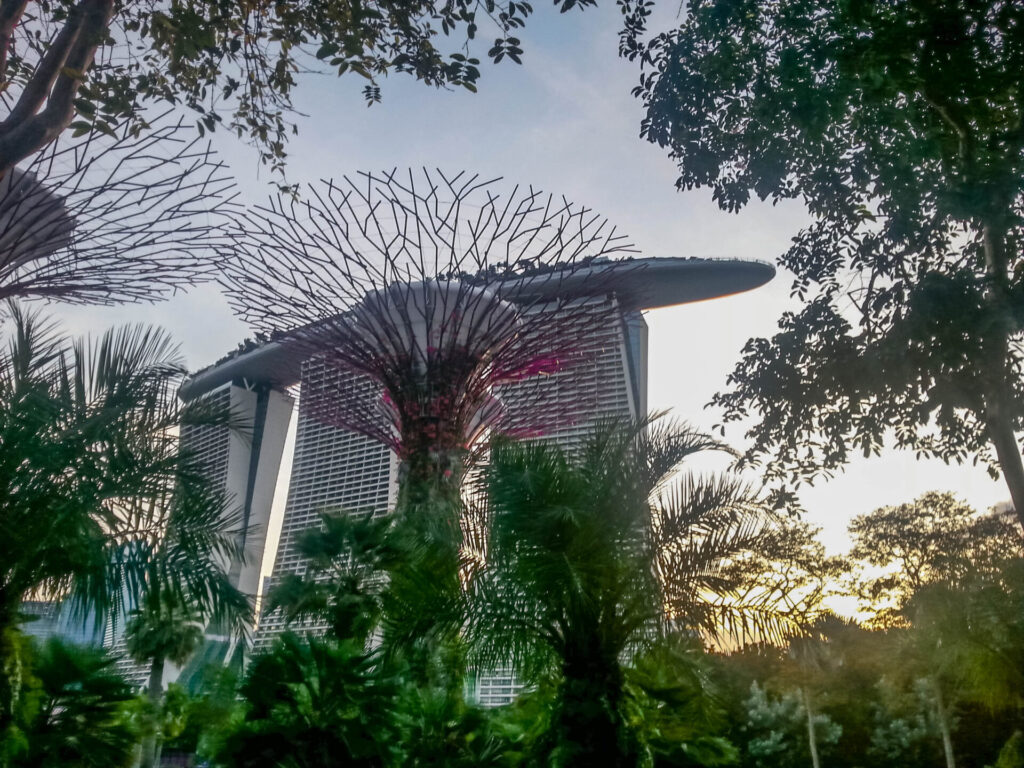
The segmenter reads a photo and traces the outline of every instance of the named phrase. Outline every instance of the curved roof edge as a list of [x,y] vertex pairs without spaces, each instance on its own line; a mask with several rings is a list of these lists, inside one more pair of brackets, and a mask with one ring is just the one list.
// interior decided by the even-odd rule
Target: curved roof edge
[[[727,296],[755,289],[771,281],[777,270],[770,264],[755,260],[684,257],[649,258],[597,261],[560,280],[552,280],[546,275],[522,278],[512,292],[533,300],[562,294],[576,285],[583,289],[593,285],[593,276],[598,275],[601,283],[612,277],[615,295],[626,310],[648,310]],[[185,381],[178,394],[185,399],[197,397],[232,381],[241,380],[284,387],[298,383],[302,359],[282,342],[271,341],[197,372]]]

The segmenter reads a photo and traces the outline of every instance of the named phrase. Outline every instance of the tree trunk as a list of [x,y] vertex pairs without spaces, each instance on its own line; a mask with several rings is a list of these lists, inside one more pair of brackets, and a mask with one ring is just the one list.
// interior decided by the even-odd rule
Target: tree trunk
[[1024,461],[1010,419],[1002,416],[997,409],[996,415],[986,420],[989,439],[995,450],[998,462],[1008,488],[1017,518],[1024,532]]
[[399,469],[399,485],[396,512],[404,523],[415,527],[420,535],[435,546],[448,550],[457,562],[462,536],[460,521],[462,506],[462,484],[464,476],[464,451],[442,447],[433,449],[423,448],[402,459]]
[[158,713],[161,702],[163,690],[164,658],[157,657],[152,660],[149,680],[148,695],[153,713],[153,719],[150,730],[143,740],[139,768],[153,768],[156,764],[159,741],[159,720]]
[[[69,11],[61,29],[50,43],[47,50],[7,116],[0,124],[0,177],[5,174],[18,163],[40,150],[60,136],[77,114],[74,102],[93,62],[97,49],[104,43],[114,11],[114,0],[80,0]],[[5,3],[4,18],[17,14],[16,4]],[[13,25],[18,19],[10,19],[7,24]]]
[[814,712],[811,705],[811,701],[809,693],[806,687],[801,686],[800,691],[803,700],[807,721],[808,739],[809,747],[813,768],[821,768],[814,721]]
[[945,704],[940,685],[937,679],[932,678],[932,682],[935,693],[935,697],[937,716],[939,726],[942,739],[946,764],[946,768],[956,768],[949,718],[949,713]]
[[1010,410],[1012,394],[1021,383],[1012,379],[1014,375],[1010,362],[1009,338],[1014,329],[1012,318],[1014,310],[1006,255],[1005,228],[986,223],[982,227],[982,240],[989,283],[987,297],[996,317],[991,338],[986,343],[989,370],[985,371],[988,381],[984,395],[984,421],[990,442],[995,450],[998,463],[1005,479],[1018,520],[1024,531],[1024,459],[1014,431],[1014,414]]
[[635,768],[638,759],[629,745],[620,707],[624,679],[617,662],[606,660],[599,662],[582,658],[563,664],[564,678],[559,690],[559,700],[555,716],[557,746],[560,752],[558,764],[567,768],[590,768],[594,766],[606,766],[610,768]]
[[19,22],[27,6],[27,0],[0,0],[0,88],[7,86],[7,70],[8,58],[13,39],[14,30]]
[[431,455],[415,454],[403,460],[400,468],[398,497],[395,508],[396,523],[395,537],[404,555],[390,571],[392,590],[399,598],[395,607],[400,613],[392,617],[397,624],[421,637],[434,636],[437,630],[446,633],[461,622],[461,617],[437,613],[440,608],[459,610],[462,588],[459,576],[462,539],[461,520],[461,472],[444,471],[446,457],[439,451]]

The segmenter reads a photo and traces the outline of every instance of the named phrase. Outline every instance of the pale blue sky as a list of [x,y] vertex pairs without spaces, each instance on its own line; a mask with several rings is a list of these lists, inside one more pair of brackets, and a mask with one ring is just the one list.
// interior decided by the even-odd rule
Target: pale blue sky
[[[521,35],[526,51],[523,64],[484,65],[480,93],[434,91],[400,75],[382,81],[384,102],[367,109],[361,98],[362,77],[305,76],[296,95],[300,133],[290,144],[288,181],[299,182],[366,169],[418,166],[474,170],[487,177],[500,176],[561,194],[604,214],[648,256],[730,256],[774,261],[806,218],[799,205],[751,205],[739,214],[725,214],[713,204],[707,191],[676,192],[674,166],[664,151],[639,139],[641,104],[629,94],[638,76],[634,66],[617,58],[618,11],[613,4],[561,16],[539,0],[536,14]],[[746,295],[650,312],[650,405],[709,427],[718,416],[702,407],[723,384],[744,342],[751,336],[772,334],[779,313],[788,306],[789,278],[782,272],[772,284]],[[845,547],[845,522],[853,515],[886,504],[903,502],[929,489],[953,490],[981,508],[1008,498],[1003,485],[976,468],[949,468],[938,462],[915,462],[910,454],[889,454],[877,459],[856,462],[844,475],[803,495],[811,520],[825,528],[824,539],[832,551]],[[103,310],[62,308],[58,312],[73,330],[95,330],[125,319],[163,324],[178,338],[192,368],[211,363],[248,334],[213,288],[205,286],[160,305]],[[269,171],[259,169],[255,152],[223,134],[215,142],[239,179],[244,198],[257,201],[268,194]],[[487,30],[481,29],[480,58],[486,50]],[[743,436],[735,431],[727,436],[739,446]]]

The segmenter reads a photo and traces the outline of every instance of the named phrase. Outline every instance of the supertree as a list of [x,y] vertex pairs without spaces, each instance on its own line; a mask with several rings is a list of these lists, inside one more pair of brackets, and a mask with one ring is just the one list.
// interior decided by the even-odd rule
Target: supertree
[[559,420],[538,402],[542,389],[530,383],[586,358],[589,350],[579,342],[586,327],[614,314],[614,302],[607,300],[613,277],[629,267],[609,258],[633,249],[602,217],[561,197],[468,174],[410,170],[360,174],[308,186],[301,198],[278,195],[237,222],[237,241],[223,265],[223,283],[236,311],[255,328],[307,360],[299,406],[316,419],[370,436],[392,448],[399,458],[399,490],[396,508],[398,540],[410,556],[390,573],[391,625],[412,643],[433,633],[450,605],[458,623],[459,570],[465,518],[462,491],[469,460],[484,434],[509,427],[509,414],[498,395],[514,386],[516,429],[530,429]]
[[[223,280],[234,309],[255,328],[317,360],[318,369],[301,394],[305,409],[324,421],[371,436],[390,446],[401,460],[403,485],[458,490],[468,452],[487,429],[501,429],[506,412],[495,393],[503,386],[560,370],[585,356],[578,343],[581,330],[615,309],[603,298],[612,290],[613,256],[634,251],[606,220],[587,208],[530,187],[509,186],[471,174],[408,170],[361,174],[309,186],[302,199],[278,195],[237,222],[237,242],[231,258],[225,260]],[[537,415],[536,422],[557,420],[557,414]],[[528,397],[519,386],[516,405]]]
[[235,211],[235,183],[208,146],[180,122],[160,117],[146,131],[136,134],[127,126],[115,127],[110,134],[94,132],[80,138],[62,137],[37,153],[23,166],[11,168],[0,177],[0,298],[38,298],[88,304],[109,304],[157,299],[210,276],[215,255],[228,243],[225,224]]

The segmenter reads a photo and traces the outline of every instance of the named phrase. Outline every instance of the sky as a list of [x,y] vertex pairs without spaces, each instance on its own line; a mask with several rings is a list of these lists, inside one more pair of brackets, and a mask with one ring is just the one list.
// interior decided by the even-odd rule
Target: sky
[[[299,133],[289,144],[287,182],[298,183],[367,170],[413,167],[464,169],[562,194],[603,214],[647,256],[739,257],[774,262],[808,218],[800,204],[751,204],[735,215],[718,210],[707,190],[677,192],[675,167],[665,151],[639,138],[642,104],[630,94],[639,74],[635,65],[617,58],[618,11],[611,3],[579,13],[559,14],[542,0],[520,36],[525,50],[522,67],[507,61],[495,67],[485,61],[478,92],[433,90],[403,75],[382,80],[383,102],[366,108],[360,93],[365,81],[356,76],[304,75],[295,93]],[[704,406],[724,383],[749,337],[772,335],[779,314],[794,305],[789,298],[790,277],[781,270],[774,281],[754,292],[649,312],[649,406],[709,429],[719,416]],[[832,553],[847,547],[846,524],[852,516],[909,500],[928,490],[952,490],[981,510],[1009,497],[1001,481],[992,481],[982,469],[915,460],[911,454],[887,452],[880,457],[852,462],[844,474],[801,494],[808,520],[822,527],[822,539]],[[96,332],[117,322],[142,322],[163,325],[178,339],[190,368],[207,366],[250,334],[214,287],[206,284],[161,304],[110,308],[53,308],[70,332]],[[214,135],[214,144],[239,181],[243,201],[265,201],[274,175],[260,166],[256,152],[224,132]],[[743,445],[742,428],[725,433],[737,448]],[[662,28],[674,21],[670,12],[653,25]],[[278,518],[285,501],[281,492],[274,501]],[[473,53],[485,60],[486,43]]]

